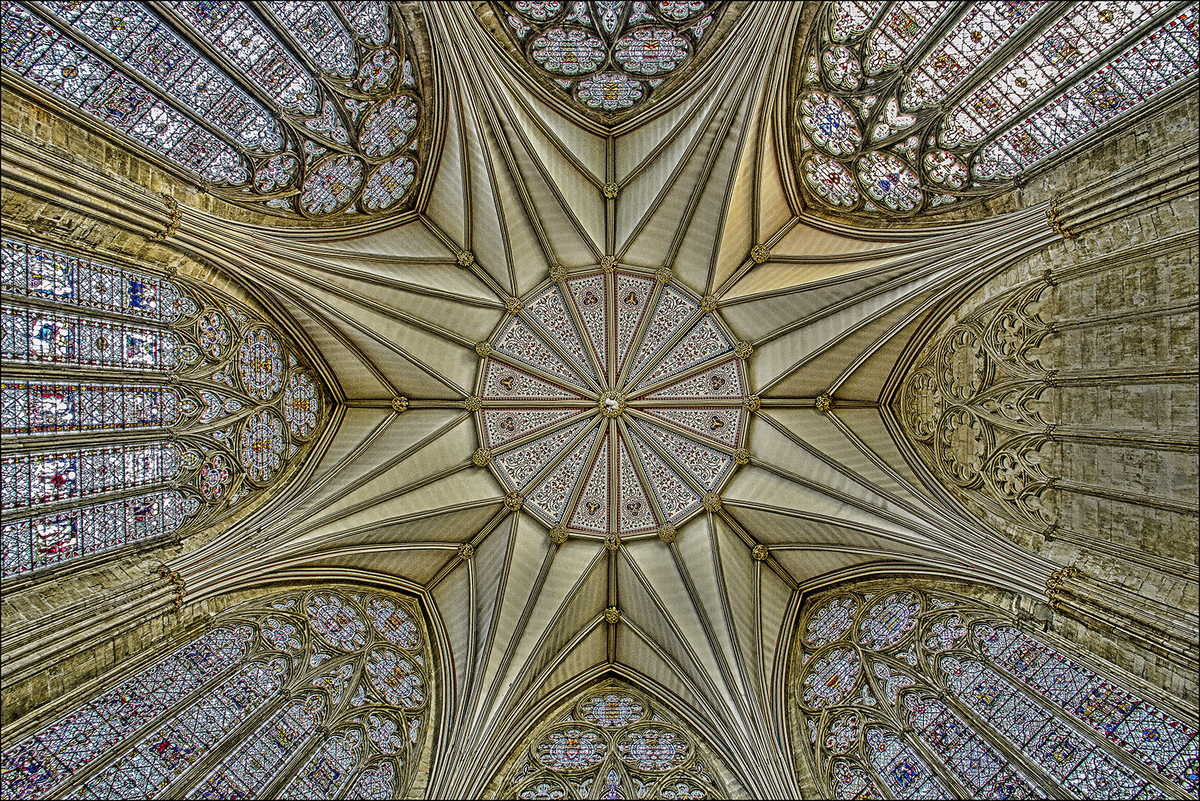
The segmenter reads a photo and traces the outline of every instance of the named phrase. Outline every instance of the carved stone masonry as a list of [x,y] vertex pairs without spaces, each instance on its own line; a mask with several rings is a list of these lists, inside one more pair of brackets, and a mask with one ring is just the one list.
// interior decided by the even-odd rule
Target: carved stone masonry
[[1041,528],[1056,521],[1047,495],[1055,479],[1045,473],[1043,446],[1052,441],[1052,426],[1043,392],[1050,387],[1051,373],[1042,363],[1044,342],[1052,331],[1039,313],[1048,285],[1041,281],[1018,288],[955,326],[925,352],[922,362],[904,379],[899,398],[901,423],[920,456],[946,485],[1020,523]]

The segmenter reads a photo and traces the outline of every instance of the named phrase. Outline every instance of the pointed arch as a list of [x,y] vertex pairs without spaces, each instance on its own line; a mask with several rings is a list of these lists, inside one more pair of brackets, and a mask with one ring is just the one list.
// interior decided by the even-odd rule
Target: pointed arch
[[834,798],[991,797],[1037,797],[1067,795],[1091,798],[1181,798],[1195,793],[1199,732],[1191,725],[1092,668],[1089,656],[1032,628],[978,594],[920,581],[875,578],[813,594],[799,612],[787,687],[793,742],[800,763],[808,765],[819,791]]
[[3,752],[5,798],[35,799],[63,795],[76,798],[231,797],[326,798],[343,797],[405,798],[428,761],[438,677],[423,612],[412,596],[348,585],[324,584],[306,589],[278,592],[231,607],[210,620],[209,629],[141,668]]
[[653,696],[622,679],[611,676],[594,681],[550,709],[504,763],[504,767],[490,784],[491,798],[727,798],[745,795],[741,787],[730,783],[732,774],[714,749],[676,713]]
[[3,577],[9,578],[168,534],[178,536],[207,527],[262,496],[305,460],[330,420],[331,395],[295,344],[276,326],[228,294],[192,278],[161,276],[96,260],[27,241],[6,238],[0,241],[3,340],[0,351],[6,377],[0,392],[3,443]]

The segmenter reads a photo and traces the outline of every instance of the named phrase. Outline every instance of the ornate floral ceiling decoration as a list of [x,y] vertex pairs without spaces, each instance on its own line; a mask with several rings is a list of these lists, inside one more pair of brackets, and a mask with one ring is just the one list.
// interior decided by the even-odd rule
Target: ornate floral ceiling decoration
[[1153,0],[1123,3],[1114,1],[1067,4],[1027,2],[826,2],[802,47],[795,101],[793,143],[806,195],[830,210],[902,217],[942,212],[972,200],[989,197],[1011,186],[1011,180],[1173,87],[1181,86],[1197,74],[1197,6],[1193,3]]
[[544,77],[543,83],[556,87],[588,111],[614,114],[642,106],[663,82],[695,58],[695,54],[722,13],[724,3],[718,1],[652,2],[521,0],[514,2],[492,2],[498,17],[505,22],[505,33],[523,53],[528,71]]
[[326,220],[396,211],[412,206],[428,134],[411,35],[395,6],[370,1],[226,3],[49,2],[19,3],[4,0],[3,65],[83,123],[117,132],[150,158],[223,199],[275,216]]
[[669,270],[656,274],[626,268],[577,272],[532,293],[500,327],[492,343],[482,343],[478,391],[483,407],[475,412],[483,446],[475,453],[476,464],[489,464],[508,491],[522,497],[527,509],[549,526],[588,536],[662,533],[669,538],[677,526],[713,503],[736,467],[750,459],[744,448],[747,384],[741,358],[748,355],[744,342],[739,346],[714,310],[715,303],[696,299],[687,289],[669,284]]

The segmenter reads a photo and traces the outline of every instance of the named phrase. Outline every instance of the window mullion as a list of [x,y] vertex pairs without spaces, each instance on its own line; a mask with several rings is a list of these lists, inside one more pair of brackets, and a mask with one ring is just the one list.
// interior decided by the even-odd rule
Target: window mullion
[[[286,28],[260,0],[248,3],[251,11],[268,30],[299,64],[302,68],[307,70],[314,83],[323,84],[328,90],[329,82],[324,71],[301,45],[297,42]],[[319,105],[316,113],[318,117],[323,111]],[[353,81],[353,75],[346,80]],[[346,28],[347,35],[351,29]]]
[[989,745],[1011,762],[1016,763],[1032,780],[1035,776],[1042,787],[1049,790],[1052,797],[1064,799],[1079,798],[1064,787],[1038,764],[1026,755],[1002,733],[985,720],[966,704],[962,703],[954,692],[942,686],[939,680],[938,698],[957,715],[968,723]]
[[[123,739],[118,746],[111,749],[55,790],[55,796],[66,797],[80,785],[90,780],[133,749],[143,739],[157,729],[167,724],[242,667],[249,659],[245,656],[205,682],[175,703],[170,711],[138,728]],[[92,700],[136,677],[159,661],[151,659],[120,680],[114,682],[108,690],[101,691]],[[177,646],[173,654],[190,643],[194,637]],[[247,651],[253,647],[253,635],[247,645]],[[236,628],[237,622],[227,625]],[[218,627],[208,628],[210,632]]]
[[[856,46],[856,49],[860,48],[860,55],[865,53],[871,37],[887,16],[892,10],[894,6],[898,5],[899,0],[888,0],[868,26],[858,37],[860,44]],[[830,11],[835,10],[837,5],[836,0],[832,0],[828,5]],[[828,15],[832,19],[833,15]],[[864,68],[864,77],[865,75],[865,65]]]
[[[942,12],[942,18],[930,28],[919,43],[917,48],[905,56],[904,60],[895,69],[902,75],[899,85],[903,85],[903,79],[925,60],[926,56],[940,44],[945,36],[972,10],[974,3],[956,3],[950,10]],[[904,105],[899,105],[902,110]]]
[[[65,24],[55,16],[36,6],[28,3],[30,10],[56,29],[65,37],[79,45],[150,94],[196,125],[219,139],[236,152],[243,153],[243,147],[225,132],[198,114],[168,91],[161,89],[139,72],[129,67],[120,59],[81,32]],[[133,137],[111,126],[105,126],[131,139]],[[192,172],[191,168],[185,168],[186,172]]]
[[[1151,17],[1134,31],[1128,33],[1121,39],[1100,52],[1068,82],[1053,84],[1039,97],[1023,106],[1013,115],[987,132],[982,140],[975,145],[971,155],[977,154],[990,144],[999,140],[1011,130],[1032,117],[1048,105],[1068,93],[1077,86],[1093,77],[1100,67],[1189,7],[1193,0],[1179,0]],[[1074,140],[1063,147],[1059,153],[1075,144],[1080,140]],[[1101,123],[1083,136],[1088,135],[1105,123]],[[1029,39],[1026,46],[1034,40]]]
[[897,732],[900,739],[925,761],[933,772],[957,798],[972,798],[973,794],[962,784],[954,773],[944,764],[939,756],[917,735],[906,715],[902,717],[903,724]]
[[[273,697],[231,730],[216,747],[210,750],[177,778],[157,793],[156,798],[183,798],[203,782],[206,777],[223,763],[225,759],[257,732],[258,728],[291,700],[290,686],[295,676],[291,676]],[[281,655],[276,652],[266,651],[244,659],[240,666],[248,664],[255,659],[265,660]]]
[[[205,57],[236,86],[278,117],[285,113],[279,100],[263,91],[254,79],[246,74],[190,27],[167,2],[153,3],[152,12],[174,33]],[[286,136],[284,144],[279,152],[287,152]]]
[[958,86],[949,92],[937,106],[937,119],[941,119],[960,104],[970,93],[989,80],[1015,58],[1029,45],[1062,19],[1076,4],[1067,0],[1053,0],[1040,11],[1037,20],[1032,22],[1025,30],[1019,31],[976,67],[972,74]]
[[1067,725],[1088,742],[1120,762],[1169,796],[1182,800],[1193,799],[1180,788],[1143,764],[1141,760],[1137,759],[1093,729],[1087,727],[1073,716],[1068,714],[1038,693],[1019,677],[1015,676],[977,647],[977,642],[971,641],[972,652],[980,662],[1010,680],[1011,684],[1048,712],[1051,717]]

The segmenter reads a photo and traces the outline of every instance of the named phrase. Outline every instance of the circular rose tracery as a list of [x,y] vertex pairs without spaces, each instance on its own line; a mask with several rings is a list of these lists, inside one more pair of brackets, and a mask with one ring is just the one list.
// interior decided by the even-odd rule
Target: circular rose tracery
[[521,495],[524,508],[550,526],[563,526],[573,534],[602,539],[607,534],[656,536],[661,523],[678,525],[702,510],[704,496],[720,492],[738,462],[734,454],[745,445],[747,383],[743,363],[735,354],[736,341],[714,311],[705,311],[697,297],[675,284],[662,282],[652,273],[622,266],[612,271],[589,267],[522,297],[517,312],[506,317],[482,354],[477,393],[482,405],[475,413],[482,447],[490,454],[486,463],[508,491]]

